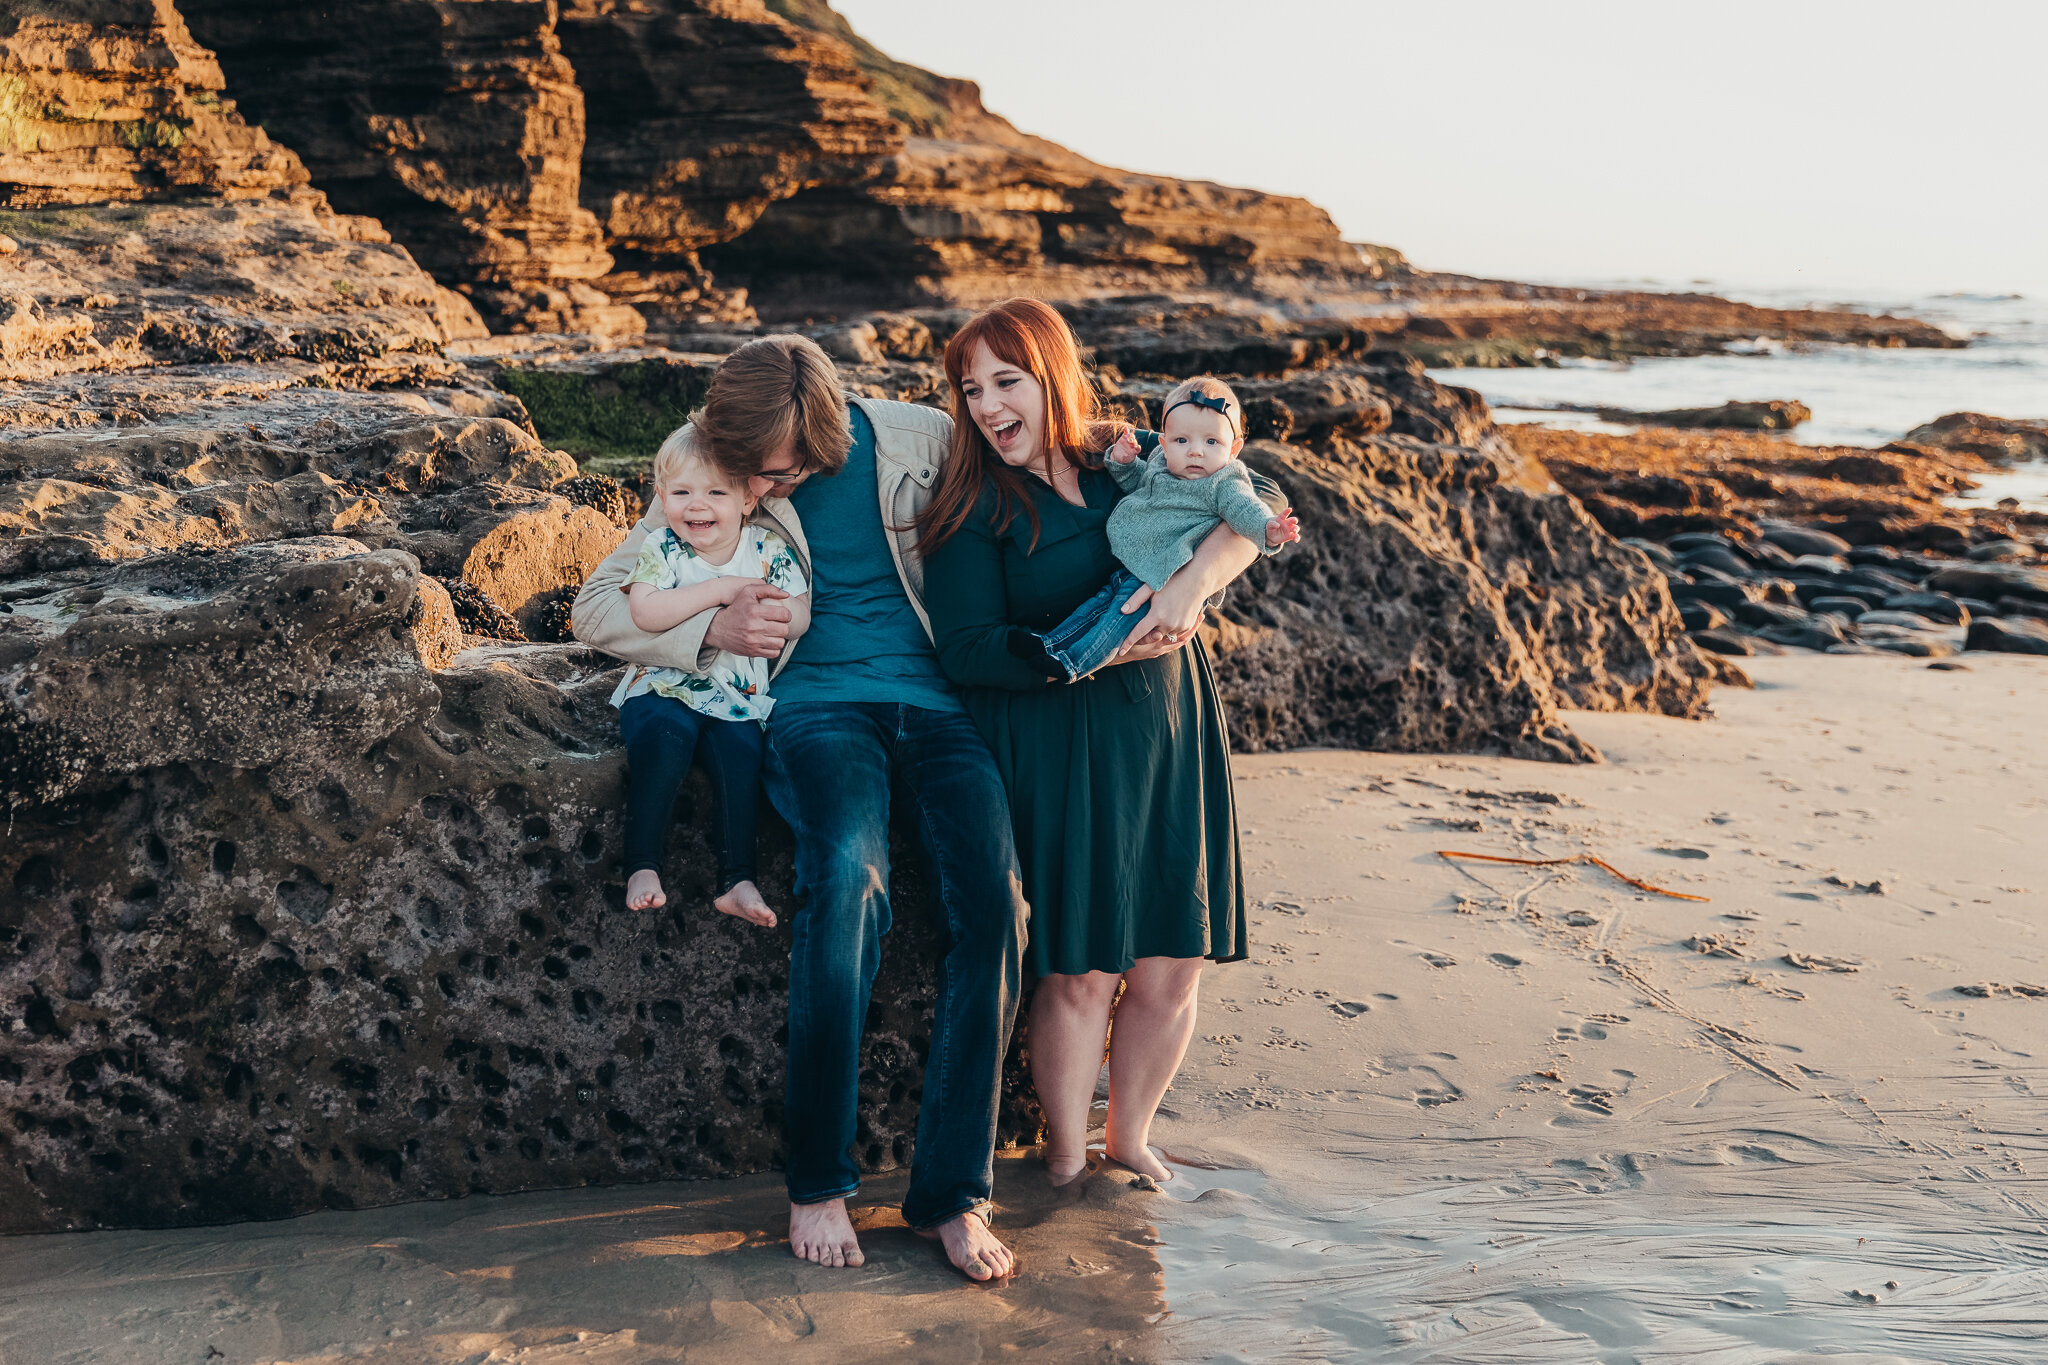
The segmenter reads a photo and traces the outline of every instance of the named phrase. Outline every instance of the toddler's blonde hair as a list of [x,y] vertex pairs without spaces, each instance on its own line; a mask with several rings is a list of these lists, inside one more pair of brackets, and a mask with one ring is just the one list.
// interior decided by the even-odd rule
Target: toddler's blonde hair
[[1198,395],[1206,398],[1226,400],[1230,408],[1225,414],[1237,438],[1242,439],[1245,435],[1242,402],[1228,384],[1212,376],[1197,376],[1184,381],[1168,395],[1161,410],[1160,422],[1163,429],[1167,414],[1186,399]]
[[657,489],[675,475],[685,463],[694,461],[711,470],[721,481],[746,491],[746,480],[729,474],[706,453],[692,428],[686,425],[672,432],[657,450],[653,463],[652,476]]

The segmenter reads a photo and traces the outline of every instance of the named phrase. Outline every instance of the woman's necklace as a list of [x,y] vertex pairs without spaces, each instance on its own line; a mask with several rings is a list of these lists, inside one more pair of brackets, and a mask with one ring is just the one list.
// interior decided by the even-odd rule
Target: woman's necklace
[[[1062,455],[1055,455],[1048,462],[1048,472],[1032,471],[1043,481],[1063,500],[1077,504],[1081,502],[1078,468]],[[1069,497],[1068,489],[1073,491]]]

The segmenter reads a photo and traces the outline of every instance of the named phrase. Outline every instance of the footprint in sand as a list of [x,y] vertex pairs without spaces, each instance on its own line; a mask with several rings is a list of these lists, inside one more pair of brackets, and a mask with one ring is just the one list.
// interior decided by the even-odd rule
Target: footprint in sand
[[1706,859],[1710,856],[1707,851],[1692,847],[1674,847],[1660,846],[1651,850],[1657,853],[1678,858],[1692,860],[1701,860]]
[[1863,964],[1859,961],[1814,954],[1788,952],[1782,958],[1786,963],[1804,972],[1823,972],[1848,973],[1860,971]]
[[1505,953],[1493,953],[1488,955],[1488,960],[1502,967],[1510,969],[1518,968],[1524,964],[1521,959]]
[[1565,914],[1562,919],[1566,925],[1573,927],[1590,927],[1598,925],[1601,921],[1595,916],[1582,911],[1573,911]]
[[1342,1001],[1331,1004],[1330,1008],[1333,1012],[1345,1018],[1355,1018],[1370,1010],[1370,1005],[1366,1003],[1357,1001]]
[[1425,962],[1434,967],[1441,968],[1448,968],[1458,965],[1456,959],[1448,954],[1433,952],[1425,952],[1420,954]]

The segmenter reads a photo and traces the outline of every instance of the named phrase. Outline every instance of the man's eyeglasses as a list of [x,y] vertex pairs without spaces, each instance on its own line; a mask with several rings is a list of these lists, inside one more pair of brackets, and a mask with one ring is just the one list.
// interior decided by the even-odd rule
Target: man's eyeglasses
[[796,470],[774,472],[763,470],[758,473],[757,477],[778,487],[786,487],[799,483],[810,472],[807,465],[800,465]]

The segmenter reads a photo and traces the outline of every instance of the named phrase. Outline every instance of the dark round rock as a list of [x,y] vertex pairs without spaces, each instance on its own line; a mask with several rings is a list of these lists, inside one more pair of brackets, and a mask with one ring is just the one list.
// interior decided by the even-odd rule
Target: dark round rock
[[1881,605],[1884,610],[1906,612],[1952,625],[1967,625],[1971,615],[1954,597],[1942,593],[1914,592],[1901,594],[1885,599]]
[[1791,568],[1795,561],[1795,556],[1783,548],[1768,541],[1754,540],[1741,543],[1737,547],[1738,552],[1751,561],[1761,566],[1781,570]]
[[1737,579],[1749,576],[1753,571],[1752,565],[1723,544],[1685,551],[1680,557],[1680,562],[1689,569],[1701,567],[1710,567]]
[[1808,621],[1809,613],[1800,607],[1770,602],[1745,602],[1736,605],[1732,612],[1736,619],[1751,627],[1766,627],[1773,626],[1796,627]]
[[1969,559],[1980,562],[1995,562],[2030,563],[2037,557],[2034,547],[2026,542],[2004,539],[1973,547],[1966,553]]
[[1857,597],[1841,595],[1835,596],[1822,595],[1813,597],[1804,604],[1812,612],[1833,614],[1853,621],[1870,609],[1870,604]]
[[1761,637],[1774,643],[1824,652],[1832,646],[1851,642],[1849,631],[1838,618],[1830,615],[1814,615],[1797,624],[1788,624],[1766,627],[1758,632]]
[[1731,609],[1742,603],[1750,602],[1757,594],[1755,589],[1746,584],[1711,582],[1687,584],[1673,583],[1669,589],[1675,602],[1703,602],[1725,609]]
[[1973,651],[2000,652],[2048,656],[2048,623],[2024,617],[1991,617],[1977,619],[1970,624],[1964,648]]
[[1691,637],[1698,646],[1718,654],[1734,656],[1753,656],[1757,651],[1754,643],[1746,637],[1731,630],[1719,629],[1709,629],[1692,633]]
[[1674,554],[1683,555],[1689,552],[1707,549],[1731,550],[1731,544],[1726,536],[1718,532],[1684,532],[1668,537],[1666,544]]
[[1836,556],[1844,555],[1852,548],[1847,541],[1829,532],[1778,521],[1767,521],[1760,527],[1760,535],[1764,540],[1781,548],[1794,555],[1813,554]]
[[2048,620],[2048,604],[2039,603],[2016,597],[2001,597],[1995,602],[1992,614],[2009,617],[2027,617]]

